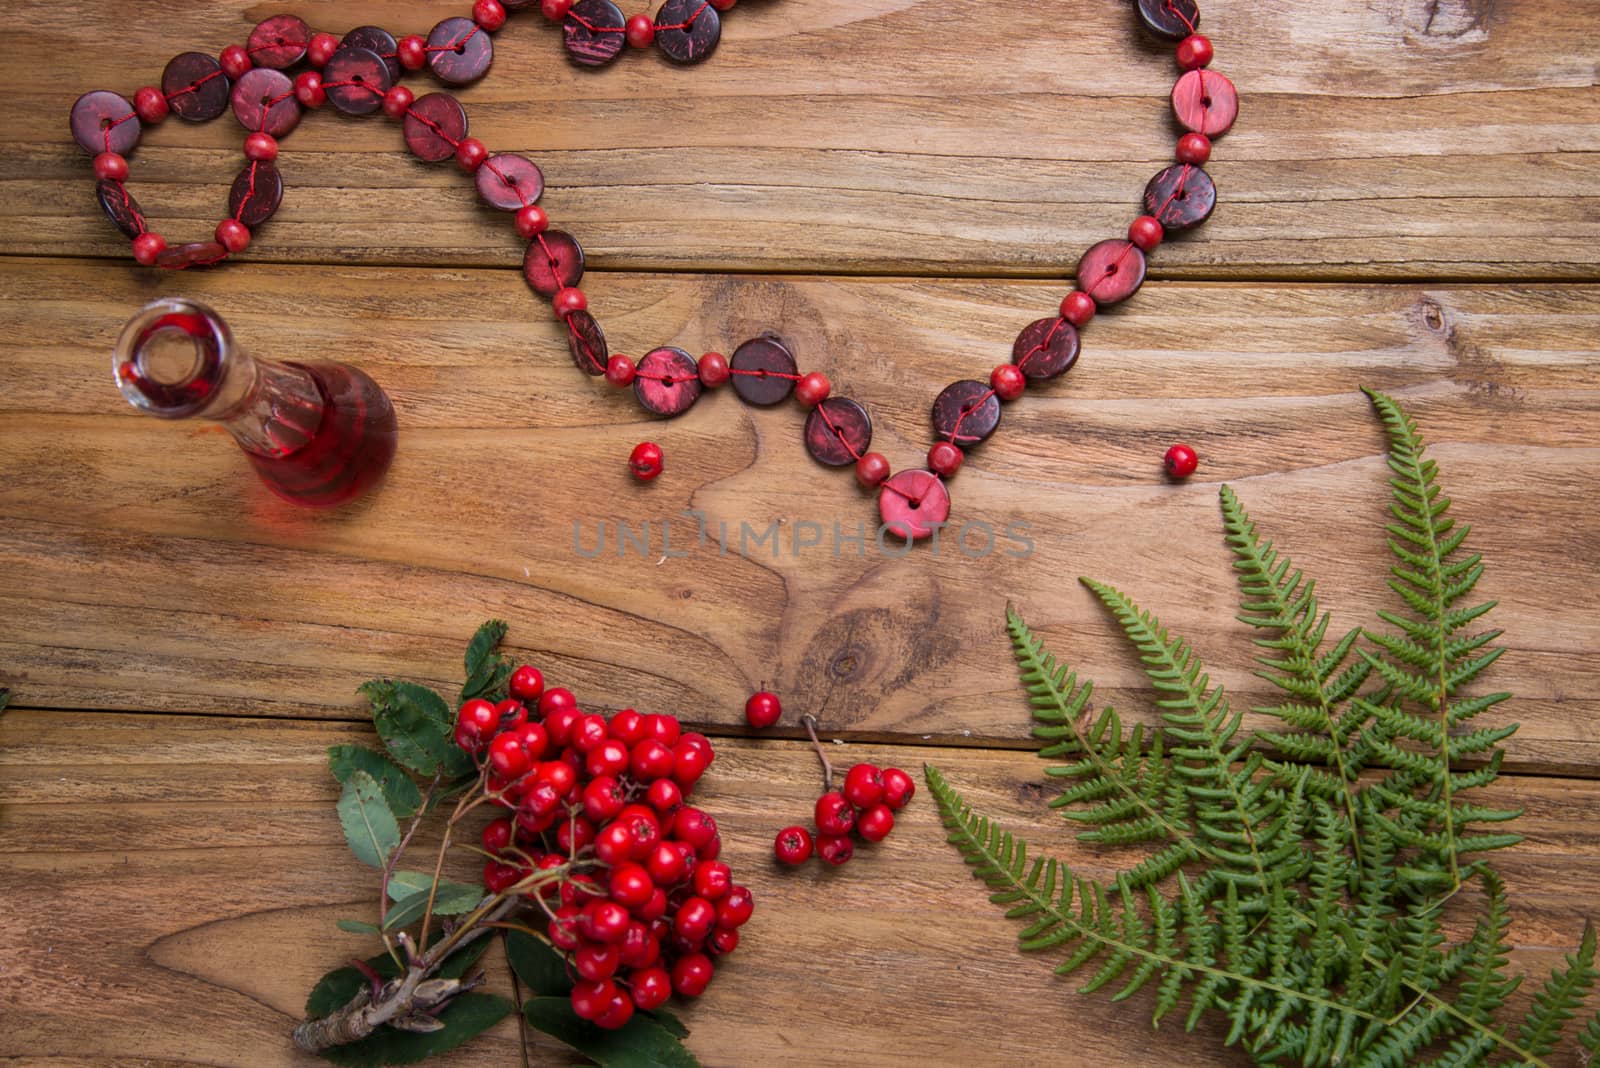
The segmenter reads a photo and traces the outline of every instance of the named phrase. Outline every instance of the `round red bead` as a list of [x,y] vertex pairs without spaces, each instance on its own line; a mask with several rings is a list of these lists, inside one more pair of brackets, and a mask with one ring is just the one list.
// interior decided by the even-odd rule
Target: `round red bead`
[[632,384],[636,374],[636,368],[634,363],[628,356],[617,354],[610,357],[605,372],[605,377],[613,386],[622,387]]
[[702,384],[708,388],[716,388],[726,384],[731,376],[727,359],[722,353],[713,351],[704,354],[697,360],[698,375]]
[[249,55],[243,47],[238,45],[230,45],[222,51],[219,57],[219,61],[223,71],[229,79],[236,80],[252,69],[254,64]]
[[1165,237],[1165,231],[1160,222],[1152,216],[1146,215],[1135,219],[1129,229],[1129,240],[1147,253],[1157,247]]
[[475,0],[472,10],[472,19],[486,31],[495,32],[503,27],[507,18],[506,10],[500,0]]
[[409,89],[403,86],[394,86],[385,94],[382,106],[386,115],[396,119],[403,118],[414,102],[415,98],[414,93]]
[[930,449],[928,455],[929,468],[937,475],[948,478],[954,476],[962,464],[964,456],[961,450],[952,443],[940,441],[934,444]]
[[558,317],[563,318],[570,314],[587,309],[587,299],[582,290],[575,287],[564,287],[557,292],[552,299],[552,306]]
[[1094,300],[1086,293],[1080,290],[1074,290],[1064,298],[1059,309],[1061,317],[1075,327],[1082,327],[1096,314],[1096,306]]
[[990,385],[998,398],[1007,402],[1014,401],[1024,393],[1026,386],[1026,377],[1021,368],[1012,363],[996,365],[991,374]]
[[819,372],[812,372],[803,376],[796,385],[795,392],[797,398],[804,407],[813,408],[827,398],[831,391],[831,384],[826,376]]
[[541,10],[545,17],[553,21],[558,21],[566,18],[572,7],[574,0],[542,0]]
[[158,88],[147,86],[137,90],[134,99],[134,106],[141,122],[152,125],[160,122],[166,118],[171,111],[166,98]]
[[238,253],[243,251],[249,246],[251,239],[251,234],[248,228],[235,219],[226,219],[217,225],[215,233],[215,239],[231,253]]
[[276,159],[279,150],[277,140],[269,134],[258,132],[247,135],[244,144],[244,153],[247,159],[262,161],[271,161]]
[[1178,142],[1175,156],[1179,162],[1195,165],[1202,165],[1209,160],[1212,146],[1210,140],[1205,134],[1190,132],[1183,135]]
[[856,476],[859,483],[866,488],[874,488],[882,484],[891,474],[890,462],[880,453],[871,452],[862,456],[855,465]]
[[710,0],[711,6],[719,11],[728,11],[736,5],[737,0]]
[[482,142],[474,138],[466,138],[459,142],[456,148],[455,154],[458,164],[469,173],[476,172],[488,157],[488,150]]
[[1186,70],[1193,70],[1209,66],[1214,56],[1214,49],[1208,38],[1199,34],[1192,34],[1179,43],[1176,50],[1176,58],[1179,65]]
[[536,235],[545,231],[548,225],[548,215],[539,205],[529,204],[519,209],[515,216],[515,227],[520,236],[530,240]]
[[663,469],[663,451],[657,443],[645,442],[637,445],[632,451],[629,462],[631,470],[635,477],[643,481],[650,481],[660,475]]
[[97,155],[93,162],[93,169],[97,178],[121,181],[128,177],[129,170],[127,161],[122,155],[112,152],[104,152]]
[[400,39],[397,44],[397,58],[400,64],[404,69],[412,71],[420,70],[427,63],[426,43],[425,39],[419,35],[409,35]]
[[309,41],[307,51],[307,58],[311,65],[318,68],[323,67],[340,47],[340,39],[332,34],[323,32],[314,34]]
[[633,47],[641,49],[649,47],[653,43],[655,35],[655,26],[651,16],[644,14],[635,14],[627,19],[625,26],[625,33],[628,43]]
[[157,258],[166,248],[166,242],[160,235],[152,232],[146,232],[132,240],[132,253],[136,261],[141,265],[150,266],[154,264]]
[[1164,465],[1168,474],[1175,479],[1186,478],[1194,473],[1198,465],[1198,456],[1194,449],[1185,444],[1179,443],[1170,447],[1164,458]]
[[304,71],[295,78],[295,94],[298,101],[306,108],[318,108],[327,102],[327,95],[322,85],[322,77],[318,71]]

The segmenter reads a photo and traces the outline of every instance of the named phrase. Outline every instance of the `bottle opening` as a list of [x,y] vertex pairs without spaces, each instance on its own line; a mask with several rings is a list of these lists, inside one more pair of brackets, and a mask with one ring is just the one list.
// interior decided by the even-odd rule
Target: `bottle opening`
[[225,325],[208,308],[185,301],[163,299],[148,306],[125,326],[114,357],[114,372],[118,386],[132,405],[147,413],[172,418],[194,415],[204,409],[221,387],[227,370],[223,363],[230,344]]

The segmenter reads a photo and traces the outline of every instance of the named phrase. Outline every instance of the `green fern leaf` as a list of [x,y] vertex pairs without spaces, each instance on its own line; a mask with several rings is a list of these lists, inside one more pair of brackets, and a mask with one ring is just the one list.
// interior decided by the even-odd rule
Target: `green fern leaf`
[[1519,1028],[1517,1042],[1532,1057],[1542,1057],[1553,1051],[1566,1024],[1574,1017],[1598,977],[1595,967],[1596,933],[1593,925],[1586,925],[1579,948],[1573,953],[1565,955],[1566,970],[1555,969],[1543,988],[1535,995],[1534,1002]]

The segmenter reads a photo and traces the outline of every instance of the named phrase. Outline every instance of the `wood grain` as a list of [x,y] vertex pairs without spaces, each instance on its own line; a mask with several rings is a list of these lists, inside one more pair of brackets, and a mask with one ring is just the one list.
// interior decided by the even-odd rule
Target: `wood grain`
[[[475,133],[496,149],[528,151],[547,171],[546,209],[580,236],[599,269],[764,270],[1062,277],[1089,244],[1123,229],[1148,178],[1171,158],[1170,55],[1140,35],[1128,3],[1015,3],[998,16],[988,0],[752,0],[729,15],[716,59],[691,70],[633,54],[600,75],[565,62],[554,29],[535,15],[520,15],[497,37],[495,65],[486,80],[462,92]],[[1206,228],[1161,250],[1153,265],[1158,278],[1600,278],[1600,108],[1594,48],[1600,13],[1590,0],[1395,0],[1331,0],[1309,9],[1297,0],[1211,0],[1204,25],[1244,98],[1244,112],[1215,155],[1222,205]],[[126,256],[126,245],[95,208],[88,161],[65,131],[70,103],[88,88],[131,92],[155,80],[171,53],[192,47],[215,53],[268,13],[291,10],[332,31],[377,21],[399,32],[423,31],[454,8],[412,0],[146,2],[132,18],[121,5],[65,2],[47,9],[3,0],[12,53],[51,57],[0,69],[9,120],[0,135],[0,253]],[[329,113],[310,116],[284,144],[285,207],[254,241],[252,260],[511,266],[522,252],[504,217],[478,206],[470,185],[453,167],[416,164],[381,117],[352,120]],[[197,129],[169,120],[136,153],[132,188],[162,233],[184,240],[208,239],[240,161],[238,123],[227,117]]]
[[[0,1034],[0,1054],[47,1064],[124,1062],[256,1066],[321,1063],[293,1055],[286,1039],[310,986],[324,971],[370,946],[333,928],[336,917],[366,915],[376,882],[340,845],[324,748],[368,736],[355,726],[254,719],[13,712],[0,720],[0,790],[8,800],[0,831],[0,901],[50,903],[48,907],[0,909],[9,968],[29,981],[0,984],[0,1005],[10,1023]],[[709,1068],[774,1062],[816,1065],[884,1064],[1166,1063],[1178,1047],[1173,1032],[1143,1029],[1152,1003],[1075,997],[1074,983],[1050,977],[1050,958],[1020,959],[1011,946],[1016,930],[965,873],[922,787],[889,839],[841,870],[779,871],[770,859],[770,836],[785,822],[803,817],[817,788],[815,759],[795,742],[721,743],[701,801],[722,824],[726,858],[759,901],[756,915],[718,984],[685,1014],[691,1046]],[[1578,938],[1585,887],[1600,879],[1600,847],[1592,817],[1600,785],[1513,777],[1497,785],[1491,803],[1525,807],[1525,844],[1501,856],[1513,906],[1514,968],[1545,971]],[[851,745],[838,758],[939,766],[983,810],[1090,874],[1105,875],[1119,863],[1116,856],[1074,843],[1044,802],[1050,791],[1032,755],[912,746]],[[517,1031],[507,1023],[451,1063],[504,1065],[516,1061]],[[1185,1061],[1205,1065],[1233,1063],[1214,1042],[1183,1043]],[[540,1043],[534,1064],[565,1064],[565,1056]],[[824,1038],[815,1025],[821,1012],[830,1020]]]

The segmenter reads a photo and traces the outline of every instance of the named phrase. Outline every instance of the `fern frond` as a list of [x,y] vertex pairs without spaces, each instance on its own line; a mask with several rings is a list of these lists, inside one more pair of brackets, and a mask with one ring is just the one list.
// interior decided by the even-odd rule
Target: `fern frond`
[[1580,1008],[1597,978],[1595,966],[1596,934],[1593,925],[1587,924],[1579,947],[1575,952],[1565,956],[1566,970],[1555,969],[1541,990],[1535,995],[1534,1002],[1519,1028],[1517,1041],[1524,1051],[1537,1058],[1553,1051],[1566,1025]]

